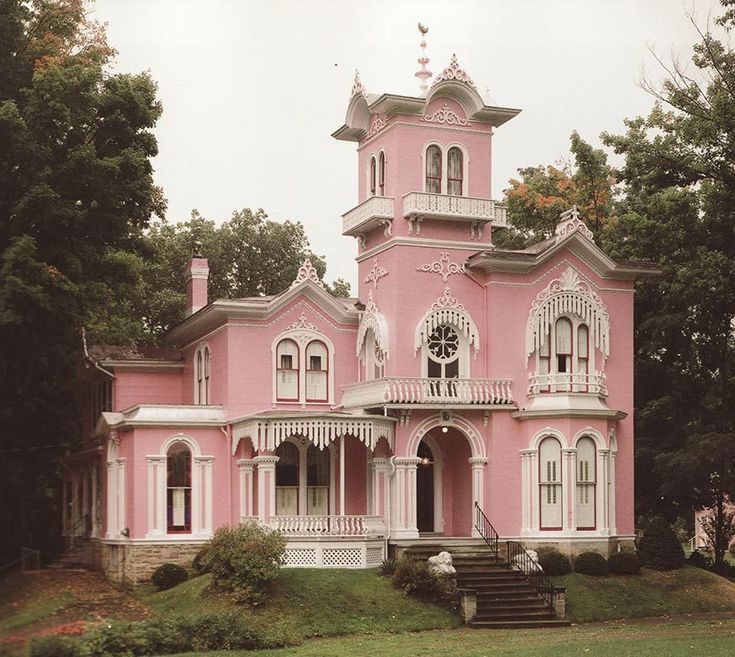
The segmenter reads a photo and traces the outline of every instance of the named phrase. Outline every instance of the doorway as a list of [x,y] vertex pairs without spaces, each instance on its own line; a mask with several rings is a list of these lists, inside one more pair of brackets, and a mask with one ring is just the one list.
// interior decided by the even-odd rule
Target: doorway
[[431,533],[436,531],[435,524],[435,498],[434,469],[435,465],[433,453],[426,443],[422,440],[418,446],[417,455],[420,461],[417,467],[416,487],[417,521],[417,528],[420,533]]

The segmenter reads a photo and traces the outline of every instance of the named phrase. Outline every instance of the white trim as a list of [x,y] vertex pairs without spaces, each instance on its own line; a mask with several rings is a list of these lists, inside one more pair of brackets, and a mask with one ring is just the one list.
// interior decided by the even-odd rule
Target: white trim
[[439,194],[444,195],[448,195],[448,153],[451,148],[458,148],[462,153],[462,193],[460,196],[465,197],[469,196],[469,167],[470,159],[468,150],[464,144],[453,141],[447,144],[433,138],[423,144],[421,151],[421,159],[422,167],[421,171],[422,183],[422,191],[426,193],[430,193],[426,188],[426,155],[427,151],[430,146],[437,146],[441,152],[442,162],[440,188]]

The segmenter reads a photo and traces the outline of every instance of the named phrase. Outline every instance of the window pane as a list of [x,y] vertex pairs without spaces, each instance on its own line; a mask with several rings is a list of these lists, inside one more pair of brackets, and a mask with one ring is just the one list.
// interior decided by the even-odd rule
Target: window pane
[[371,157],[370,162],[370,193],[374,196],[376,189],[376,162],[374,157]]
[[572,351],[572,325],[570,320],[566,318],[560,318],[556,323],[556,351],[557,355],[571,355]]
[[561,486],[562,482],[561,461],[561,444],[554,438],[546,438],[540,443],[539,451],[540,512],[541,510],[540,525],[542,529],[561,528],[562,524],[562,509]]
[[385,155],[381,152],[379,160],[379,179],[380,195],[383,196],[385,191]]
[[448,184],[447,193],[450,195],[462,195],[463,167],[463,161],[462,152],[457,148],[451,148],[448,154],[448,173],[447,180]]
[[297,400],[299,396],[299,362],[298,347],[294,341],[287,339],[282,341],[278,344],[277,351],[277,365],[278,369],[276,379],[276,395],[278,399],[287,400]]
[[309,370],[322,370],[322,360],[321,356],[313,356],[313,355],[309,357]]
[[578,345],[578,358],[588,358],[588,352],[589,334],[588,327],[583,324],[578,327],[577,339]]
[[441,193],[442,161],[442,157],[440,149],[436,146],[431,146],[427,149],[426,156],[426,191],[432,193]]

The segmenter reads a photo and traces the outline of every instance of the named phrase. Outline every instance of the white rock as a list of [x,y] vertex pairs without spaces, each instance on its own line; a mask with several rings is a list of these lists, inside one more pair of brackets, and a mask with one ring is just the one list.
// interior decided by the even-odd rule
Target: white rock
[[452,564],[452,557],[450,553],[442,550],[437,556],[430,557],[428,560],[429,568],[433,573],[442,575],[455,574],[456,570]]

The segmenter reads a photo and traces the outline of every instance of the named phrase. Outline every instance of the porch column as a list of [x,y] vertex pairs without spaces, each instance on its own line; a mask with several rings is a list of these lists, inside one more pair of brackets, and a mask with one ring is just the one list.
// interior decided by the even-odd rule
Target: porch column
[[392,535],[396,538],[418,538],[418,532],[416,520],[416,474],[417,466],[421,460],[417,457],[401,457],[394,460],[396,468],[394,482],[394,509],[392,514],[393,524]]
[[522,486],[521,493],[522,507],[521,530],[522,534],[526,534],[530,532],[533,525],[532,519],[533,515],[533,479],[532,475],[533,461],[533,457],[535,450],[526,449],[520,450],[521,462],[521,482]]
[[346,515],[345,512],[345,437],[343,433],[340,437],[339,456],[339,465],[340,471],[339,478],[340,482],[339,491],[339,503],[340,515],[342,516]]
[[575,514],[576,466],[576,448],[566,448],[562,450],[562,505],[562,527],[565,532],[576,528]]
[[240,503],[240,523],[245,518],[253,518],[253,473],[255,462],[253,459],[241,459],[237,461],[239,473]]
[[[117,507],[117,464],[112,461],[107,461],[106,496],[107,507],[106,520],[106,537],[109,539],[116,538],[118,532]],[[65,508],[65,518],[67,517],[66,506]],[[65,492],[68,487],[64,486]],[[65,494],[65,503],[66,501],[66,492]]]
[[[472,471],[472,496],[473,504],[472,513],[470,517],[474,519],[474,502],[476,501],[480,508],[484,510],[484,469],[488,459],[485,457],[471,457],[469,461]],[[473,537],[479,537],[481,536],[473,522],[471,532]]]
[[276,514],[276,501],[275,470],[279,457],[272,453],[259,456],[254,458],[258,471],[258,515],[260,523],[264,525],[269,525],[273,516]]
[[617,535],[616,504],[616,451],[610,449],[609,462],[608,489],[607,493],[609,510],[609,529],[611,535]]
[[[197,533],[205,535],[211,535],[213,523],[212,518],[213,495],[212,494],[212,478],[214,457],[210,456],[194,456],[194,471],[199,482],[199,492],[197,502],[194,506],[195,512],[198,508],[198,523],[194,523],[194,517],[192,520],[193,530]],[[192,491],[196,490],[192,481]]]
[[385,523],[386,531],[390,526],[390,494],[389,477],[391,468],[390,463],[388,458],[374,458],[372,462],[373,479],[372,500],[372,514],[383,518]]

